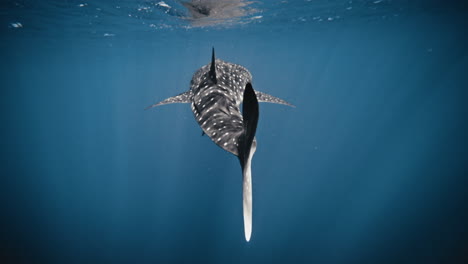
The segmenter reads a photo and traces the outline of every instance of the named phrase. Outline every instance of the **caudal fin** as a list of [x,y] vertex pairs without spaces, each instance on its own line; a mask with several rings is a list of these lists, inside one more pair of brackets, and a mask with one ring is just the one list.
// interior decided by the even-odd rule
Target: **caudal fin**
[[244,131],[239,143],[239,159],[242,167],[243,175],[243,209],[244,225],[245,237],[247,242],[250,240],[252,231],[252,186],[251,161],[256,149],[256,142],[255,137],[259,114],[258,100],[250,82],[245,86],[243,102],[243,119]]
[[243,208],[244,228],[245,238],[247,242],[249,242],[251,237],[252,229],[252,189],[251,166],[251,162],[249,161],[244,168],[243,173]]

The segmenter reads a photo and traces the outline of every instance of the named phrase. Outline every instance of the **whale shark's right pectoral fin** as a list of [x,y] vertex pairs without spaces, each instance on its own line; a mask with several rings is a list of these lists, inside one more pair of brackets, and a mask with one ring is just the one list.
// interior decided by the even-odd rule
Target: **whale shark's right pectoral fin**
[[266,102],[270,103],[281,104],[293,107],[295,107],[295,106],[285,101],[284,100],[273,96],[262,92],[256,91],[255,92],[256,96],[258,100],[258,102]]
[[178,103],[191,103],[192,93],[191,91],[187,91],[176,96],[168,98],[158,103],[152,105],[145,108],[145,110],[158,106],[167,104]]

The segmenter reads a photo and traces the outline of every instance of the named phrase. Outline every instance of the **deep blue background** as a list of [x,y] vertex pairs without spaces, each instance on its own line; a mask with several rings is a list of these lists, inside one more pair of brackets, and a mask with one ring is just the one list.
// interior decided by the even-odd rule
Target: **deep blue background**
[[[246,19],[247,24],[194,28],[187,22],[155,10],[152,16],[131,21],[126,12],[155,2],[120,1],[118,8],[102,0],[79,8],[79,1],[37,3],[25,1],[9,2],[2,6],[0,59],[0,142],[1,210],[0,243],[1,263],[468,263],[467,171],[468,61],[467,8],[457,2],[431,1],[385,1],[301,1],[256,3],[262,18]],[[297,108],[262,103],[257,137],[258,147],[253,163],[254,210],[252,240],[246,244],[243,234],[240,167],[237,159],[202,136],[188,105],[171,105],[144,111],[145,106],[187,90],[191,76],[197,68],[209,62],[211,46],[216,48],[218,57],[247,67],[254,76],[254,88],[294,103]],[[15,22],[22,22],[23,28],[12,27]],[[80,19],[93,21],[84,25]]]

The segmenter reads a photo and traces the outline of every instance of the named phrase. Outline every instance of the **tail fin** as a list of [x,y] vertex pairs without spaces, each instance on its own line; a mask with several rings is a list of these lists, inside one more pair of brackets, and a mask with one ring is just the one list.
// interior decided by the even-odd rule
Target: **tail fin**
[[249,83],[245,87],[243,102],[243,110],[244,132],[239,145],[239,158],[243,172],[243,212],[245,237],[247,242],[250,240],[252,231],[252,190],[251,167],[251,161],[256,149],[256,143],[255,136],[259,114],[259,108],[256,96],[251,84]]
[[[250,146],[252,143],[255,136],[259,115],[259,107],[258,102],[255,91],[253,89],[251,83],[247,83],[244,91],[243,106],[242,112],[244,125],[244,134],[245,142],[246,146]],[[249,148],[244,150],[249,151]]]
[[246,165],[243,169],[243,210],[244,228],[244,232],[246,241],[249,242],[251,237],[252,229],[252,189],[251,166],[251,159],[256,149],[252,149],[251,153],[252,153],[250,157],[246,163]]

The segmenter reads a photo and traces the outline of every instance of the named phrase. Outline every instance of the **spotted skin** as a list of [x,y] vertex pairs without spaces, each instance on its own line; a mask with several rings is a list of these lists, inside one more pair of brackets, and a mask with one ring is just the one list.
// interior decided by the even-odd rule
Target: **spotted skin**
[[[234,155],[238,156],[239,137],[243,134],[243,120],[240,108],[242,101],[244,90],[247,83],[252,83],[252,75],[247,69],[240,65],[235,64],[215,59],[216,83],[210,75],[210,71],[211,63],[202,67],[195,72],[190,83],[190,90],[186,92],[167,99],[148,107],[149,108],[162,105],[174,103],[190,103],[192,111],[197,122],[200,126],[205,134],[209,136],[212,141],[220,147]],[[293,106],[289,103],[281,99],[259,91],[255,91],[258,101]]]
[[[257,146],[255,136],[258,120],[259,111],[258,102],[267,102],[292,106],[292,105],[279,98],[253,90],[252,83],[252,76],[247,69],[239,65],[215,59],[213,48],[212,61],[195,72],[192,78],[189,91],[167,99],[153,105],[148,108],[171,103],[190,103],[192,111],[196,120],[204,132],[215,144],[238,157],[243,173],[243,203],[244,231],[246,242],[250,241],[252,230],[252,187],[251,162]],[[242,114],[239,108],[244,99]]]
[[239,138],[243,132],[243,119],[239,108],[242,101],[245,85],[252,81],[252,76],[245,68],[239,65],[228,63],[218,59],[216,62],[217,83],[214,83],[209,76],[209,68],[211,64],[205,66],[198,70],[194,75],[191,82],[191,90],[193,94],[192,103],[192,110],[196,120],[206,135],[210,137],[213,142],[225,150],[237,156]]

